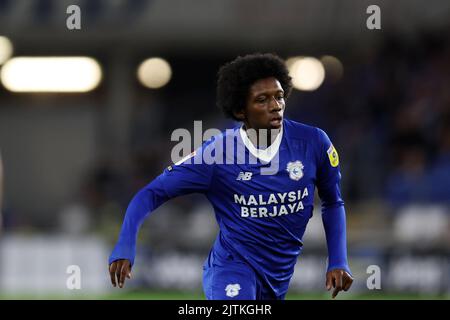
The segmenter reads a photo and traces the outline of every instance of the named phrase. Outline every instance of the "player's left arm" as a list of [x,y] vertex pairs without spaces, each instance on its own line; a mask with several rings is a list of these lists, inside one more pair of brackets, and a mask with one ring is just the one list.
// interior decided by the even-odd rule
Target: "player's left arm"
[[347,253],[346,226],[346,216],[344,204],[340,191],[340,181],[341,177],[339,165],[339,158],[336,150],[325,132],[319,129],[319,156],[318,175],[317,184],[318,192],[322,202],[322,219],[325,231],[328,250],[328,264],[326,278],[326,286],[327,290],[334,288],[331,298],[335,298],[340,291],[346,291],[352,286],[353,278],[348,264]]

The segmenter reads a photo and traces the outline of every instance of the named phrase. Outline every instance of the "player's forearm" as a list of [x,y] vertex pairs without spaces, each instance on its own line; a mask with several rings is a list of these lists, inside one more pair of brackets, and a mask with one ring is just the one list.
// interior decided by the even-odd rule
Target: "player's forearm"
[[136,245],[139,228],[149,213],[150,213],[163,203],[169,199],[158,177],[151,183],[139,191],[132,199],[126,211],[118,241],[109,259],[109,263],[119,259],[128,259],[133,266],[136,253]]
[[332,188],[321,193],[323,202],[322,207],[322,219],[325,231],[328,250],[328,271],[335,269],[343,269],[351,274],[348,264],[347,255],[346,221],[346,215],[343,201],[341,200],[338,184]]
[[343,206],[340,206],[332,208],[326,209],[322,216],[322,218],[325,230],[328,250],[328,257],[329,261],[328,266],[328,271],[335,269],[343,269],[350,273],[347,257],[346,232],[346,227],[345,210]]

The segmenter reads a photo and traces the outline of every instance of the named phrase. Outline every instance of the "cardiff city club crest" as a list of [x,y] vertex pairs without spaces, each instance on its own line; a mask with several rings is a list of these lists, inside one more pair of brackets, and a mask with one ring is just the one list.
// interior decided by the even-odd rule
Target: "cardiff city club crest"
[[238,295],[239,295],[239,290],[240,292],[241,288],[240,284],[228,284],[225,289],[227,297],[234,297]]
[[297,161],[293,162],[289,162],[287,165],[287,169],[286,169],[289,173],[289,177],[293,180],[297,181],[301,179],[303,176],[303,171],[304,167],[301,161]]

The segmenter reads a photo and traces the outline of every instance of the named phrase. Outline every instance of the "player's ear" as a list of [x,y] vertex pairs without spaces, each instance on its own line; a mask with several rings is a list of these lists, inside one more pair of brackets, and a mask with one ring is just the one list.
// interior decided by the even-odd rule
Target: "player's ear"
[[235,118],[241,121],[244,121],[245,119],[245,111],[243,107],[242,109],[235,111],[233,111],[233,114]]

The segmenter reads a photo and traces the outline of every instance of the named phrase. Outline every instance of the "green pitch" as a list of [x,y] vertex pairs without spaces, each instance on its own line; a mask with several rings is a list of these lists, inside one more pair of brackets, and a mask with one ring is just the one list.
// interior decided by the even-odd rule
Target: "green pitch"
[[[39,299],[46,300],[62,300],[75,299],[98,300],[159,300],[204,300],[203,293],[199,292],[195,293],[190,292],[160,291],[123,291],[123,292],[101,295],[85,295],[76,293],[67,295],[54,294],[39,296],[23,294],[24,295],[9,295],[4,293],[0,293],[0,300],[6,300]],[[389,294],[381,292],[376,292],[364,294],[353,294],[349,292],[345,293],[340,292],[336,299],[339,300],[394,300],[450,300],[450,295],[430,295],[408,294]],[[331,300],[331,293],[325,293],[310,293],[298,294],[296,293],[288,294],[286,300]]]
[[[129,292],[131,293],[124,294],[104,296],[103,299],[131,299],[138,300],[142,299],[159,300],[203,300],[204,298],[203,293],[191,294],[193,293],[171,292]],[[428,295],[406,294],[387,294],[381,293],[359,294],[344,293],[340,292],[336,299],[341,300],[353,299],[360,300],[372,300],[376,299],[399,300],[408,300],[412,299],[416,300],[429,299],[450,300],[450,295]],[[286,296],[286,300],[331,300],[331,293],[309,293],[299,294],[293,293]]]

